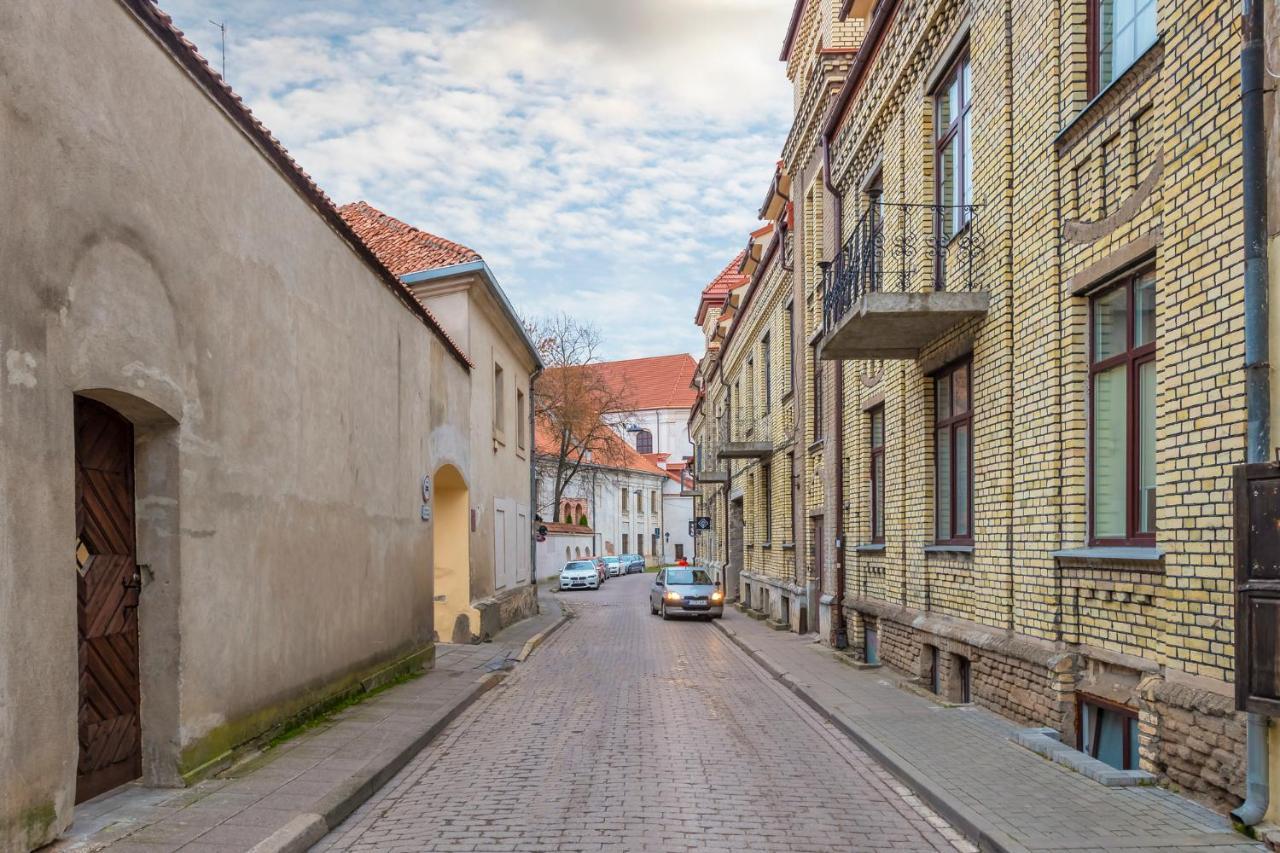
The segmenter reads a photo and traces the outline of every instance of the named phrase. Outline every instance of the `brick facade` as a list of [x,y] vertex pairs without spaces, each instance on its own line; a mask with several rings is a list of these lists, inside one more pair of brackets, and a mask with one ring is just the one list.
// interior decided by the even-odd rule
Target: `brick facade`
[[[808,1],[785,59],[796,90],[794,123],[779,167],[789,178],[790,270],[762,264],[743,294],[746,309],[726,339],[717,320],[706,325],[712,348],[704,362],[702,433],[714,428],[712,413],[735,383],[759,407],[760,336],[772,334],[773,420],[790,426],[790,444],[771,455],[771,534],[763,534],[759,464],[733,461],[729,487],[703,486],[709,507],[743,493],[743,580],[752,584],[752,602],[778,620],[778,593],[807,594],[825,642],[846,638],[855,655],[865,656],[868,626],[878,641],[880,661],[924,680],[937,649],[938,687],[948,698],[960,695],[963,668],[971,700],[1029,725],[1050,725],[1075,740],[1079,700],[1110,703],[1137,716],[1141,767],[1225,810],[1243,795],[1243,730],[1233,706],[1232,466],[1244,460],[1240,141],[1234,7],[1203,0],[1159,0],[1154,41],[1098,95],[1090,94],[1087,0],[1051,4],[1038,0],[885,0],[866,14],[887,16],[874,45],[875,19],[839,21],[839,8]],[[1089,499],[1115,472],[1102,468],[1091,483],[1090,460],[1100,435],[1090,424],[1090,296],[1137,268],[1155,274],[1155,540],[1098,543]],[[824,267],[868,220],[872,189],[879,192],[884,288],[922,293],[962,291],[986,295],[985,311],[920,341],[912,354],[816,359],[836,330],[823,327]],[[961,55],[968,58],[973,216],[933,267],[891,257],[903,234],[934,240],[937,220],[919,212],[936,201],[935,90]],[[971,541],[938,545],[935,404],[939,372],[963,360],[971,364]],[[872,536],[870,411],[883,411],[883,537]],[[788,346],[779,346],[782,309],[789,298],[797,327]],[[782,415],[779,379],[795,365],[790,415]],[[777,536],[797,530],[794,565],[776,554]],[[793,513],[788,466],[794,452],[800,499]],[[841,580],[845,635],[836,632]],[[723,563],[733,558],[726,536],[719,537]]]

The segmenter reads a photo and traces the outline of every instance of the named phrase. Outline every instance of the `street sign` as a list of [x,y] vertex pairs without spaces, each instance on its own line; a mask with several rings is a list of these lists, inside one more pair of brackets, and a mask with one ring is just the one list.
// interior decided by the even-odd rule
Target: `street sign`
[[698,516],[695,523],[698,530],[706,531],[711,529],[711,517],[707,516]]

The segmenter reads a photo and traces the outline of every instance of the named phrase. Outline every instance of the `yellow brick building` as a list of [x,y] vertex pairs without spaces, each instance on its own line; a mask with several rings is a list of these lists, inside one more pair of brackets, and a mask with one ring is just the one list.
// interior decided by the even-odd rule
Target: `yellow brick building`
[[[774,229],[749,280],[706,327],[710,344],[694,431],[700,441],[750,441],[767,432],[770,447],[746,448],[757,457],[722,461],[729,483],[702,482],[703,502],[718,511],[717,558],[729,571],[740,558],[743,603],[874,663],[889,663],[954,701],[974,701],[1031,725],[1046,725],[1116,767],[1144,769],[1224,808],[1243,794],[1243,726],[1233,707],[1232,467],[1244,460],[1243,333],[1237,44],[1233,6],[1204,0],[971,0],[967,3],[932,0],[798,0],[783,54],[796,91],[794,123],[763,215]],[[742,544],[734,543],[734,505],[741,500]]]

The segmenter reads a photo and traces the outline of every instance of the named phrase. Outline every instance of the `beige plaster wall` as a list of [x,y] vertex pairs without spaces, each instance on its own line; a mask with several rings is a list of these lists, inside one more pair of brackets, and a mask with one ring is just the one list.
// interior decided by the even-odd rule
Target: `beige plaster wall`
[[346,679],[426,648],[432,635],[431,525],[419,520],[420,478],[449,462],[469,478],[469,374],[119,3],[54,1],[0,5],[0,204],[6,212],[0,248],[0,851],[45,842],[71,819],[76,773],[77,665],[72,396],[85,392],[116,406],[138,425],[139,562],[150,564],[140,606],[145,776],[152,783],[173,784],[243,740],[342,685]]

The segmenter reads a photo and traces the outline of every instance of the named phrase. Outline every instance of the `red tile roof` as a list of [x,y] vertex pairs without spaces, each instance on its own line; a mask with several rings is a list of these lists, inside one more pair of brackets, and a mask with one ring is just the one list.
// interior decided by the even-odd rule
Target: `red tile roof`
[[482,260],[481,256],[470,248],[418,229],[381,211],[364,201],[344,205],[338,209],[341,216],[388,268],[398,276]]
[[592,527],[572,523],[556,522],[547,521],[540,523],[547,528],[548,534],[590,535],[594,532]]
[[[609,431],[605,437],[603,449],[593,454],[590,463],[598,466],[625,470],[665,477],[668,473],[640,454],[616,433]],[[543,455],[558,456],[560,449],[560,440],[558,435],[542,421],[535,426],[535,452]]]
[[692,383],[697,368],[696,361],[687,353],[673,354],[595,364],[588,367],[595,371],[614,389],[618,399],[624,400],[627,407],[633,411],[673,408],[691,408],[696,396]]
[[292,184],[352,247],[390,290],[431,329],[440,336],[453,356],[468,368],[475,367],[470,359],[450,337],[432,314],[412,296],[408,289],[355,234],[341,217],[331,199],[298,164],[280,142],[244,103],[242,99],[200,53],[196,47],[153,0],[122,0],[123,4],[192,77],[198,86],[215,101]]
[[705,320],[706,311],[715,305],[721,304],[731,291],[749,282],[749,277],[740,272],[746,253],[742,251],[703,289],[695,319],[696,325],[701,325]]

